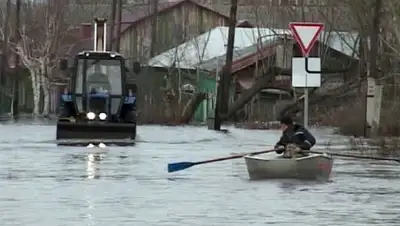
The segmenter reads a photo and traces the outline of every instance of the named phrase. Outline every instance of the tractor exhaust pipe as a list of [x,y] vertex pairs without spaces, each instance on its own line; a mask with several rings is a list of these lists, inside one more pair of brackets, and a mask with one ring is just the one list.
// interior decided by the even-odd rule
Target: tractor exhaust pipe
[[108,50],[106,50],[107,38],[107,28],[106,19],[101,19],[98,18],[94,19],[94,25],[93,23],[94,29],[94,39],[93,37],[94,43],[94,51],[104,52]]

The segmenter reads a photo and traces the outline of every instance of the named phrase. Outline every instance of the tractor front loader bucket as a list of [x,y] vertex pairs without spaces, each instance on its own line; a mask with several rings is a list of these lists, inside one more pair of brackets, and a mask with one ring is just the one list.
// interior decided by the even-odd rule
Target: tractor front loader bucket
[[57,145],[79,145],[86,146],[90,144],[97,145],[101,143],[108,145],[130,145],[134,144],[134,140],[136,136],[136,124],[132,123],[125,123],[91,122],[79,122],[59,121],[57,124]]

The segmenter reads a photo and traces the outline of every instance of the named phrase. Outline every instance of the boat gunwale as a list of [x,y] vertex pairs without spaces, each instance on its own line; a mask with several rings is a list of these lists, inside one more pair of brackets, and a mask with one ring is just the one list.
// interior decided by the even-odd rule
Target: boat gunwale
[[302,161],[318,157],[321,157],[330,160],[334,161],[333,160],[332,156],[329,155],[325,153],[323,154],[314,154],[312,153],[311,155],[297,158],[275,158],[267,159],[259,156],[251,155],[245,155],[244,158],[247,159],[257,160],[264,161],[289,161],[287,160],[296,161]]

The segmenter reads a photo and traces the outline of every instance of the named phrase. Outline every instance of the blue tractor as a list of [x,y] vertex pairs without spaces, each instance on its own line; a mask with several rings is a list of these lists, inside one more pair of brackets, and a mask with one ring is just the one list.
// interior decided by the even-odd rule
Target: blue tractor
[[[106,25],[105,20],[100,20],[96,19],[94,23],[94,50],[81,52],[75,56],[72,69],[68,67],[68,60],[64,59],[60,60],[60,69],[70,75],[70,82],[68,87],[61,96],[60,107],[60,113],[57,125],[57,133],[56,137],[58,145],[98,145],[101,143],[108,145],[112,144],[117,145],[133,145],[136,137],[136,85],[132,84],[127,84],[127,75],[128,70],[125,65],[125,60],[121,54],[115,52],[105,51],[106,41]],[[134,73],[140,73],[140,64],[134,63]],[[103,29],[102,37],[98,37],[99,30]]]

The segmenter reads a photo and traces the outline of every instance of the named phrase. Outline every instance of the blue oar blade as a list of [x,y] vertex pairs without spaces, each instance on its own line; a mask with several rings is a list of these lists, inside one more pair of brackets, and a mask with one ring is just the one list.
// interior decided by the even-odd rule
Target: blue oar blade
[[183,170],[192,166],[195,165],[193,162],[181,162],[177,163],[172,163],[168,164],[168,172],[173,172],[181,170]]

